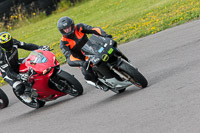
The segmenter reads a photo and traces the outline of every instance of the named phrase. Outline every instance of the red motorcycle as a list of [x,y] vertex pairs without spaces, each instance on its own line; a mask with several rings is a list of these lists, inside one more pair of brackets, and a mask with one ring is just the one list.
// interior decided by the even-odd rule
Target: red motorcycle
[[22,102],[28,106],[34,108],[39,108],[44,106],[47,101],[55,100],[56,99],[67,94],[68,94],[75,97],[81,95],[83,92],[83,88],[79,81],[72,75],[60,69],[60,67],[59,63],[56,59],[55,55],[52,52],[48,51],[36,50],[31,52],[29,56],[25,59],[24,59],[20,65],[19,72],[28,74],[28,81],[24,81],[24,83],[26,87],[25,94],[21,96],[18,96],[15,92],[13,88],[13,90],[17,98]]
[[0,91],[0,109],[7,107],[9,103],[8,97],[7,96],[1,88]]

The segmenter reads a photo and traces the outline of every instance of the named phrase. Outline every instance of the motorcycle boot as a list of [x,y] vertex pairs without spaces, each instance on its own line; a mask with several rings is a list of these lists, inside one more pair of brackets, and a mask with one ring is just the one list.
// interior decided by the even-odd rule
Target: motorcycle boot
[[98,80],[96,83],[96,86],[100,89],[106,92],[107,91],[109,90],[109,87],[104,84]]
[[23,101],[27,103],[31,103],[32,102],[32,98],[30,96],[30,92],[31,94],[30,89],[30,88],[25,87],[24,83],[17,81],[13,84],[13,87],[16,93],[16,95],[20,97]]
[[23,101],[27,103],[31,103],[32,102],[32,98],[27,94],[25,93],[21,95],[20,94],[20,98],[24,100]]

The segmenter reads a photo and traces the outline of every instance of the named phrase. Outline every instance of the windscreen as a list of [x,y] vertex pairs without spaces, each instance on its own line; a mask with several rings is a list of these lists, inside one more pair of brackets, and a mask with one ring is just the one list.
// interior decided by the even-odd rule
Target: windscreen
[[40,52],[32,51],[29,56],[28,58],[29,58],[31,62],[36,63],[43,63],[47,62],[47,58],[41,53]]
[[104,41],[102,38],[94,35],[93,34],[87,43],[86,43],[82,49],[86,54],[97,54],[100,48],[101,49],[103,47],[105,42]]

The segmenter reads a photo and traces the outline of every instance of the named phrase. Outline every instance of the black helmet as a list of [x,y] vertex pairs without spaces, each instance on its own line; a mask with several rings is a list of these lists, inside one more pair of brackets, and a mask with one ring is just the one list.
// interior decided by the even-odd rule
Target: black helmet
[[75,28],[74,21],[70,18],[65,16],[65,17],[60,18],[57,23],[57,27],[58,29],[61,33],[61,34],[66,36],[69,37],[74,34]]
[[1,32],[0,35],[0,44],[1,48],[5,51],[11,51],[13,47],[13,40],[11,35],[9,34],[11,33],[5,32]]

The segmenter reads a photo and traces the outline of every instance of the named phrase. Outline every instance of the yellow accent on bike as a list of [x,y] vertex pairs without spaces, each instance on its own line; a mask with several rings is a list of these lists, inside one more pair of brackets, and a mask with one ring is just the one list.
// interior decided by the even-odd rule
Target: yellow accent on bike
[[109,56],[107,54],[103,54],[105,55],[102,55],[102,59],[105,63],[106,62],[109,60]]
[[3,43],[1,44],[9,42],[11,39],[12,38],[10,34],[9,33],[5,33],[1,35],[0,38],[0,43]]

